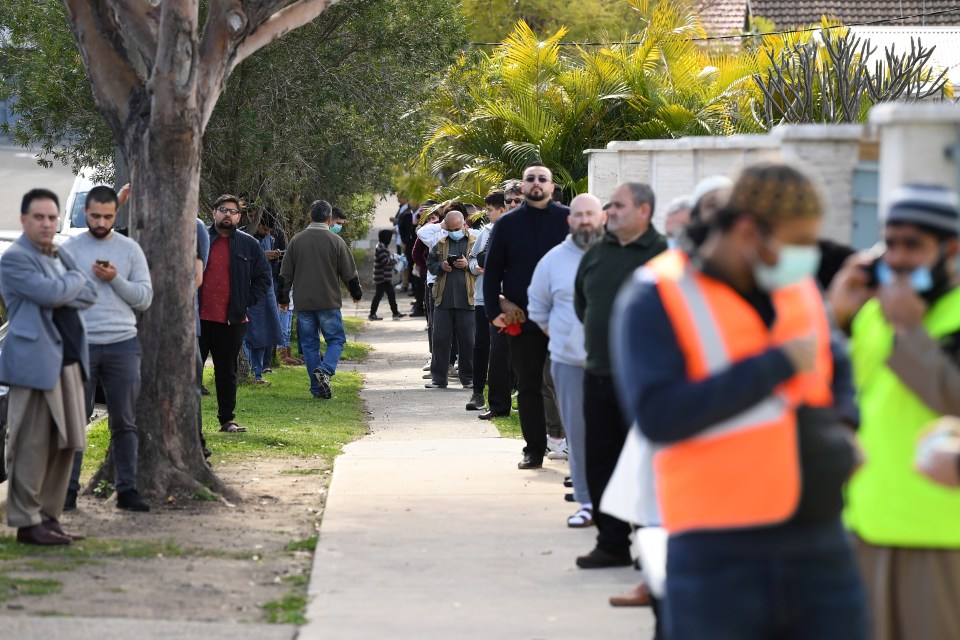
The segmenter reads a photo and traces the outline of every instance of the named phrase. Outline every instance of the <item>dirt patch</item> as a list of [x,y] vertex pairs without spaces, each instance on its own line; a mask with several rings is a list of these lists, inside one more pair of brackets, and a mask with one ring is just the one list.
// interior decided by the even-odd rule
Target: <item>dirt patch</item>
[[[262,622],[269,618],[262,605],[303,595],[312,563],[312,544],[302,542],[315,536],[324,502],[330,467],[321,461],[263,458],[219,466],[216,473],[242,496],[232,507],[219,502],[193,500],[153,507],[152,512],[140,515],[117,510],[114,498],[102,501],[92,496],[81,496],[78,510],[63,517],[64,528],[90,537],[90,543],[78,542],[68,550],[11,546],[12,556],[0,559],[0,573],[14,579],[39,579],[60,581],[60,589],[46,595],[0,594],[0,611],[11,613],[171,619],[176,620]],[[110,541],[124,542],[113,548]]]

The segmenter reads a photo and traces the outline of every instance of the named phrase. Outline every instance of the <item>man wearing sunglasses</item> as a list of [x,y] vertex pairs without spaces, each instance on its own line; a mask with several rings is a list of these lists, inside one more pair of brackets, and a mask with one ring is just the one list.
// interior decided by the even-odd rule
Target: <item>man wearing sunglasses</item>
[[859,433],[866,462],[848,483],[845,523],[856,535],[857,553],[866,586],[875,639],[960,637],[960,615],[956,606],[960,582],[960,444],[951,433],[927,433],[942,416],[960,415],[960,282],[955,261],[960,253],[960,214],[956,192],[940,187],[909,184],[896,192],[884,220],[885,252],[879,260],[869,254],[851,257],[831,285],[830,301],[838,323],[851,332],[851,356],[861,418]]
[[499,220],[491,231],[484,271],[483,296],[488,320],[498,326],[519,325],[521,332],[510,337],[511,362],[517,378],[519,415],[525,444],[523,460],[517,466],[521,469],[541,468],[547,445],[546,425],[542,392],[548,344],[548,338],[537,325],[526,318],[527,291],[537,264],[548,251],[563,242],[569,230],[567,220],[569,208],[551,200],[554,187],[551,170],[538,162],[528,166],[523,173],[522,191],[525,201]]
[[233,433],[247,431],[234,421],[235,415],[237,382],[237,360],[247,328],[247,310],[271,291],[272,275],[269,263],[259,242],[251,236],[237,229],[241,211],[239,197],[231,195],[222,195],[216,200],[212,213],[214,223],[208,230],[211,242],[208,259],[199,293],[199,308],[201,324],[200,343],[201,358],[205,361],[209,354],[213,357],[219,421],[222,432]]

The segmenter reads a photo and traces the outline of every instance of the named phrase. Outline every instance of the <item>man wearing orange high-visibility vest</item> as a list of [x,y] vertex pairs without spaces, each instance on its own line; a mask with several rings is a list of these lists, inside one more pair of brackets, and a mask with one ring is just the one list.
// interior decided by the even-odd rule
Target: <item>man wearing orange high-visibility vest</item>
[[663,525],[669,532],[666,592],[666,636],[671,640],[863,640],[866,636],[864,597],[851,548],[841,522],[842,486],[855,464],[849,424],[856,421],[848,362],[834,343],[823,299],[814,279],[819,260],[817,245],[823,210],[818,192],[806,174],[786,163],[763,163],[746,168],[735,183],[728,201],[713,220],[706,240],[689,256],[670,250],[636,273],[617,301],[611,339],[617,345],[615,369],[623,402],[645,436],[657,447],[654,459],[657,500]]

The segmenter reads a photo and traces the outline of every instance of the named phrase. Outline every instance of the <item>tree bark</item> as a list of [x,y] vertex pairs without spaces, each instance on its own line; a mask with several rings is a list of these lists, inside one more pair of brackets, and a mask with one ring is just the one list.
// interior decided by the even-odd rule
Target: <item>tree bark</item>
[[[203,131],[231,70],[253,52],[318,16],[337,0],[222,0],[212,3],[201,41],[199,34],[199,0],[164,0],[160,5],[144,0],[64,0],[73,32],[92,83],[97,104],[112,131],[131,175],[130,236],[141,244],[149,264],[154,292],[151,308],[140,318],[139,333],[142,349],[140,398],[137,409],[139,444],[138,490],[153,499],[179,494],[193,495],[202,486],[222,494],[231,493],[204,460],[198,435],[199,396],[195,368],[196,351],[194,270],[197,243],[195,218],[198,211],[200,164]],[[109,454],[93,481],[113,477],[112,458]]]
[[196,341],[194,295],[194,267],[197,242],[195,221],[198,204],[200,143],[199,117],[185,117],[186,126],[149,127],[143,134],[139,152],[131,160],[131,175],[136,187],[132,207],[137,213],[138,223],[132,225],[131,232],[144,248],[153,281],[154,297],[150,310],[143,316],[140,330],[142,349],[142,385],[137,420],[140,437],[138,480],[140,493],[156,498],[181,491],[192,495],[202,485],[219,493],[226,493],[227,489],[204,460],[198,435],[197,415],[199,408],[198,382],[195,375]]

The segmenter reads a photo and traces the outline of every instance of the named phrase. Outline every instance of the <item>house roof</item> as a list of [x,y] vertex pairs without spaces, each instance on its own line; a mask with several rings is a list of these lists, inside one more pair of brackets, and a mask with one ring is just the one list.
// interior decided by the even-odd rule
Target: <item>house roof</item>
[[[774,22],[777,28],[786,29],[818,23],[823,15],[836,16],[846,24],[860,24],[888,20],[887,26],[960,26],[960,1],[956,0],[748,0],[689,0],[690,6],[697,12],[708,35],[726,35],[743,31],[747,23],[748,5],[752,8],[753,15],[766,18]],[[911,17],[919,14],[936,14],[920,17]],[[951,9],[955,10],[947,13],[939,13]]]

